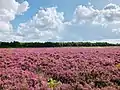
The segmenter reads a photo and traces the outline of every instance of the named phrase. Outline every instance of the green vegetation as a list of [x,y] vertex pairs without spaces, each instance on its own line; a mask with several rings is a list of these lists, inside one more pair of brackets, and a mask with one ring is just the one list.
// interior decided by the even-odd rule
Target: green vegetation
[[36,47],[36,48],[39,47],[96,47],[111,46],[120,46],[120,44],[113,44],[105,42],[97,42],[93,43],[89,42],[21,42],[15,41],[13,42],[0,42],[0,48],[23,48]]
[[105,87],[110,85],[106,82],[104,81],[95,81],[94,84],[95,82],[95,87],[100,88]]
[[48,85],[50,89],[51,88],[53,90],[55,89],[53,88],[55,88],[61,83],[57,81],[52,79],[51,77],[48,81]]

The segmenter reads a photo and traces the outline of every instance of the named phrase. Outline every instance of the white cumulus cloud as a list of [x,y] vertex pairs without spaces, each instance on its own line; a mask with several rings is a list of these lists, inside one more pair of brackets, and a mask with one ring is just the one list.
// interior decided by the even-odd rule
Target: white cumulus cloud
[[89,7],[83,6],[81,5],[76,8],[75,12],[74,16],[75,14],[75,21],[78,22],[89,22],[87,21],[94,23],[94,22],[102,24],[103,23],[109,24],[110,23],[116,23],[120,22],[120,6],[115,4],[109,3],[111,4],[106,5],[103,9],[99,10],[100,9],[94,9],[94,7],[90,6]]
[[[91,6],[93,2],[93,1],[96,2],[96,1],[97,0],[91,0],[91,4],[90,2],[88,6],[81,5],[77,6],[74,12],[73,13],[73,18],[69,21],[65,21],[64,13],[62,12],[58,12],[56,7],[40,8],[38,12],[29,20],[24,23],[20,23],[18,28],[15,32],[13,29],[13,25],[10,22],[16,18],[16,15],[20,15],[24,13],[23,12],[27,11],[29,7],[29,5],[27,1],[25,1],[21,3],[17,2],[14,0],[0,0],[0,40],[5,41],[17,40],[20,41],[106,41],[111,42],[109,41],[116,43],[114,42],[119,42],[120,34],[120,5],[113,3],[113,1],[109,1],[110,2],[105,5],[105,4],[108,0],[97,1],[98,2],[103,2],[104,4],[104,6],[101,7],[103,8],[98,8],[94,6]],[[114,3],[116,1],[118,0],[114,0]]]
[[21,23],[18,29],[18,35],[23,36],[23,40],[26,41],[46,41],[57,40],[61,39],[59,37],[59,32],[64,29],[64,15],[63,17],[64,13],[62,12],[57,12],[56,7],[53,7],[49,8],[40,8],[40,9],[36,15],[34,16],[33,17],[33,18],[25,23]]
[[[71,23],[73,23],[68,27],[71,32],[72,30],[72,34],[74,34],[74,38],[76,38],[77,40],[78,37],[83,40],[100,40],[105,39],[107,40],[112,38],[113,39],[119,39],[120,37],[120,32],[119,34],[120,30],[120,6],[115,4],[114,4],[111,3],[107,5],[102,8],[104,9],[95,9],[94,6],[83,6],[81,5],[76,8],[74,13],[74,17]],[[74,28],[74,32],[73,30]]]
[[62,37],[61,41],[107,41],[107,39],[109,43],[111,39],[112,41],[113,42],[120,41],[120,40],[118,40],[120,37],[120,16],[119,18],[120,10],[120,6],[115,4],[110,3],[110,4],[107,5],[102,8],[104,9],[95,9],[94,6],[85,6],[79,5],[75,10],[74,14],[74,18],[69,23],[65,25],[65,29],[64,30],[60,35],[61,39]]
[[[115,4],[110,3],[110,4],[107,5],[102,8],[104,9],[95,9],[94,6],[84,6],[80,5],[77,7],[76,8],[74,13],[74,17],[71,21],[65,22],[64,20],[64,16],[63,12],[57,12],[56,7],[45,8],[41,8],[35,16],[33,16],[33,18],[25,23],[21,23],[19,26],[17,35],[21,36],[23,39],[23,41],[90,41],[95,40],[99,41],[106,40],[112,40],[120,38],[119,27],[120,29],[120,19],[119,21],[120,6]],[[117,41],[119,41],[118,39]]]
[[[14,37],[15,36],[12,37],[13,28],[11,27],[13,27],[11,23],[10,22],[15,19],[16,15],[22,14],[23,12],[27,11],[29,5],[27,1],[25,1],[22,3],[21,4],[17,2],[14,0],[0,0],[0,40],[4,40],[5,41],[9,38],[9,39]],[[5,33],[6,31],[7,33],[8,34]],[[9,36],[11,37],[6,37]]]

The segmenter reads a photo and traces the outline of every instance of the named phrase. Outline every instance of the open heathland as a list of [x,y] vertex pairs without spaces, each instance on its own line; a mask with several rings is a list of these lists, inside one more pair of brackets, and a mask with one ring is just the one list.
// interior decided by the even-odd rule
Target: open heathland
[[[95,47],[89,48],[77,48],[73,47],[75,48],[1,48],[0,51],[0,90],[120,90],[120,48],[118,47],[112,47],[106,48],[108,47],[100,48],[93,48]],[[57,85],[50,85],[51,83]]]

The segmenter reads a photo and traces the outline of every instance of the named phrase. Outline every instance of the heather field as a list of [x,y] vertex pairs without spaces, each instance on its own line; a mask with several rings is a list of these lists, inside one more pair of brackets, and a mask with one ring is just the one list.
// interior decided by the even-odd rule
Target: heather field
[[5,48],[0,49],[0,90],[120,90],[120,49],[119,47],[97,48],[77,48],[73,47],[75,48],[7,48],[9,49]]

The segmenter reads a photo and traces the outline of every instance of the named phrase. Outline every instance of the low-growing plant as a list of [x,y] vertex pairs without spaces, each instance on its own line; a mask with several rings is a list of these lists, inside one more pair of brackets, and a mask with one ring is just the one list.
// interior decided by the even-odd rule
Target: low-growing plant
[[94,84],[95,82],[95,87],[100,88],[105,87],[109,85],[107,82],[103,81],[95,81]]
[[48,81],[48,85],[50,89],[51,88],[53,90],[60,84],[60,82],[56,80],[53,80],[51,77]]
[[[0,85],[0,90],[17,90],[19,89],[24,90],[28,90],[32,89],[37,90],[47,90],[48,86],[55,90],[79,90],[83,88],[82,90],[84,90],[84,88],[88,88],[90,90],[95,89],[93,90],[97,90],[97,88],[104,88],[111,87],[115,88],[120,86],[119,70],[120,64],[119,62],[120,58],[120,49],[118,48],[104,48],[100,49],[96,48],[92,49],[93,48],[49,48],[51,49],[44,48],[20,49],[19,48],[14,50],[14,52],[10,49],[1,49],[0,52],[0,81],[1,87]],[[52,78],[48,80],[48,83],[46,79],[50,76]],[[58,85],[58,81],[59,81],[63,84]],[[25,81],[22,79],[26,79]],[[119,88],[116,90],[120,90]],[[93,88],[91,89],[89,87]],[[112,81],[110,80],[113,79]],[[110,89],[113,90],[115,89]]]
[[120,69],[120,63],[115,65],[117,66],[116,67],[119,69]]
[[2,84],[0,84],[0,90],[4,90],[4,88]]
[[35,72],[38,74],[42,73],[42,71],[39,65],[37,65],[35,69]]
[[120,79],[115,79],[110,81],[113,82],[113,83],[118,85],[119,87],[120,85]]
[[29,87],[28,86],[27,80],[24,78],[23,77],[22,84],[20,86],[20,90],[28,90]]

